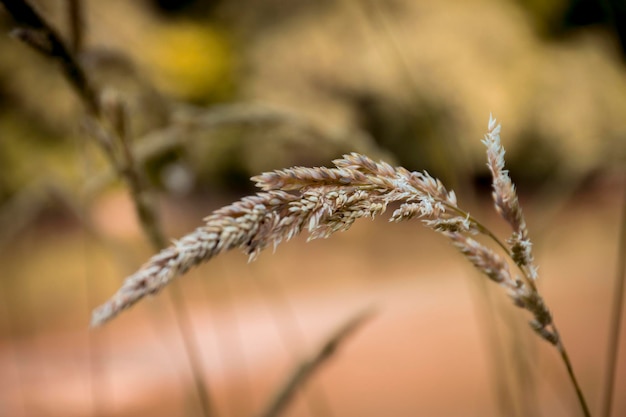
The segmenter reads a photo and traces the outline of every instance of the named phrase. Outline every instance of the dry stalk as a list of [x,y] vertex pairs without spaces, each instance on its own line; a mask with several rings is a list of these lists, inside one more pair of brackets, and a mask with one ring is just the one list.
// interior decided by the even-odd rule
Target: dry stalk
[[459,215],[446,212],[446,206],[456,206],[455,193],[448,193],[440,182],[425,173],[412,173],[402,168],[394,168],[385,163],[377,163],[362,155],[352,154],[335,161],[336,168],[309,168],[299,167],[263,174],[253,178],[264,192],[249,196],[216,211],[205,219],[206,224],[187,235],[156,255],[137,272],[128,278],[113,298],[94,312],[92,325],[102,324],[146,295],[156,293],[175,278],[183,274],[191,267],[208,260],[222,252],[237,248],[243,250],[252,260],[265,248],[293,238],[305,229],[309,231],[311,239],[330,236],[334,232],[348,229],[357,218],[373,217],[384,212],[388,204],[395,201],[406,201],[391,218],[399,220],[421,214],[430,218],[438,217],[449,223],[445,228],[463,227],[468,222],[465,218],[454,220]]
[[[401,203],[391,216],[390,221],[403,221],[418,217],[429,227],[449,238],[477,269],[505,289],[515,305],[532,313],[531,327],[540,337],[556,347],[565,364],[585,415],[590,414],[551,314],[536,287],[537,274],[533,259],[528,231],[513,184],[504,166],[504,150],[500,143],[500,127],[491,116],[484,142],[487,148],[488,165],[493,175],[493,194],[496,210],[512,227],[514,234],[504,243],[483,225],[458,206],[454,192],[446,190],[442,183],[425,172],[413,172],[354,153],[335,160],[333,168],[319,167],[315,168],[297,167],[265,173],[251,178],[262,191],[217,210],[205,219],[206,224],[180,239],[153,257],[134,274],[127,278],[122,286],[112,298],[93,312],[92,327],[103,324],[147,295],[156,293],[176,278],[195,266],[231,249],[240,249],[252,260],[267,246],[275,246],[307,230],[311,239],[328,237],[335,232],[347,230],[359,218],[373,218],[383,213],[391,202]],[[517,266],[522,276],[512,274],[506,260],[492,249],[471,237],[477,234],[487,235]]]
[[617,376],[616,372],[618,363],[618,354],[620,350],[620,330],[622,327],[622,321],[624,306],[624,287],[626,279],[626,169],[622,176],[624,180],[624,192],[622,198],[622,206],[621,221],[619,233],[618,251],[615,284],[611,306],[610,330],[609,330],[603,399],[601,417],[610,417],[614,406],[614,394]]
[[57,32],[39,13],[30,3],[24,0],[0,0],[8,11],[20,26],[12,31],[12,35],[46,56],[53,58],[60,65],[63,74],[84,102],[87,109],[91,114],[98,115],[101,110],[97,92],[74,53],[70,50]]
[[[127,113],[124,104],[113,96],[109,101],[96,89],[77,56],[83,44],[82,3],[77,0],[73,0],[68,4],[72,36],[72,48],[68,47],[56,30],[27,0],[0,0],[7,10],[21,27],[12,30],[12,35],[59,64],[66,79],[83,102],[91,118],[87,120],[93,137],[103,150],[119,177],[127,183],[138,216],[142,227],[155,249],[162,249],[167,243],[159,223],[155,206],[148,201],[147,190],[140,170],[130,147],[127,126]],[[192,329],[185,302],[179,289],[174,286],[169,294],[174,306],[174,310],[200,402],[203,416],[208,417],[213,414],[212,407],[207,391],[207,385],[200,371],[199,355],[192,339]]]
[[370,308],[360,312],[344,322],[325,339],[311,356],[302,360],[285,381],[279,388],[268,404],[259,415],[261,417],[277,417],[286,409],[294,395],[312,376],[315,372],[335,354],[339,347],[347,338],[353,334],[368,320],[372,318],[374,310]]

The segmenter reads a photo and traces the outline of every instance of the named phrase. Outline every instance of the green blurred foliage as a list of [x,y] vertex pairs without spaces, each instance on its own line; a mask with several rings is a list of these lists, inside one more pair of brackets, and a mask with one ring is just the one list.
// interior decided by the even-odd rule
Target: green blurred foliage
[[[358,2],[247,0],[237,2],[190,0],[182,2],[113,0],[105,2],[85,1],[86,46],[80,57],[91,77],[103,93],[121,97],[129,110],[132,138],[138,143],[172,127],[181,129],[178,146],[148,161],[152,180],[163,184],[163,168],[182,163],[199,190],[245,183],[245,179],[261,170],[296,164],[327,164],[342,152],[357,150],[394,160],[412,169],[427,169],[446,179],[484,174],[483,150],[480,141],[490,111],[503,122],[503,136],[517,181],[544,182],[555,176],[577,178],[623,162],[626,127],[626,78],[617,40],[602,23],[602,16],[589,20],[595,25],[587,29],[579,19],[585,1],[486,0],[450,0],[442,2],[394,0]],[[58,170],[76,188],[84,175],[69,162],[83,151],[75,144],[85,141],[84,110],[53,63],[14,40],[6,37],[0,38],[0,158],[4,173],[0,186],[0,201],[37,177],[32,160],[44,161],[45,172]],[[207,114],[222,103],[257,103],[288,111],[291,116],[272,122],[249,122],[243,114],[240,123],[228,122],[225,127],[207,127],[178,118],[191,103]],[[40,1],[41,9],[67,38],[67,20],[62,2]],[[6,33],[12,25],[8,16],[0,12],[0,23]],[[568,30],[568,37],[555,36]],[[301,122],[289,121],[294,114]]]

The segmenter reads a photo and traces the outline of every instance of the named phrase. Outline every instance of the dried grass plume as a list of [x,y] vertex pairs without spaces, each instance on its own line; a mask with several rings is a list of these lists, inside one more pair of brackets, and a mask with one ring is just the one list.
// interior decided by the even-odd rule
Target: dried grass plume
[[[93,312],[92,327],[103,324],[147,295],[157,293],[170,282],[193,267],[225,251],[240,249],[252,260],[264,249],[289,240],[306,229],[310,239],[326,238],[338,231],[345,231],[359,218],[373,218],[385,212],[391,202],[401,202],[389,219],[396,222],[419,218],[429,227],[449,238],[477,269],[504,288],[517,306],[527,309],[533,314],[532,327],[541,337],[553,344],[558,343],[558,333],[553,329],[551,316],[533,282],[537,277],[526,225],[513,184],[504,166],[504,150],[500,143],[500,127],[491,116],[483,143],[487,146],[487,164],[493,175],[493,197],[497,211],[513,228],[512,236],[504,243],[458,206],[455,193],[447,190],[440,181],[425,172],[411,172],[401,167],[394,167],[384,162],[376,162],[363,155],[352,153],[334,161],[334,167],[295,167],[261,174],[251,178],[262,191],[215,211],[205,219],[205,224],[151,258],[135,273],[127,278],[115,295]],[[471,237],[476,234],[488,235],[520,269],[521,277],[514,275],[503,257]]]
[[[474,267],[503,288],[516,306],[526,310],[532,315],[531,329],[557,349],[567,370],[585,416],[591,415],[550,312],[536,287],[537,271],[532,253],[532,245],[514,185],[504,165],[504,149],[500,142],[500,125],[490,116],[487,133],[483,141],[487,149],[487,164],[492,174],[493,197],[496,210],[512,229],[510,237],[504,242],[459,206],[454,192],[446,190],[442,183],[425,172],[413,172],[381,162],[376,162],[363,155],[352,153],[334,161],[334,167],[297,167],[265,173],[251,178],[262,191],[215,211],[205,219],[205,224],[151,258],[135,273],[127,278],[120,289],[106,303],[94,310],[91,324],[96,327],[106,322],[147,295],[156,293],[173,280],[195,266],[231,249],[241,249],[252,260],[264,249],[290,239],[306,230],[310,239],[326,238],[338,231],[347,230],[359,218],[373,218],[383,213],[391,202],[399,202],[400,206],[391,214],[390,221],[399,222],[419,218],[428,227],[448,238]],[[475,239],[474,235],[485,235],[492,247]],[[512,271],[507,260],[516,268]]]

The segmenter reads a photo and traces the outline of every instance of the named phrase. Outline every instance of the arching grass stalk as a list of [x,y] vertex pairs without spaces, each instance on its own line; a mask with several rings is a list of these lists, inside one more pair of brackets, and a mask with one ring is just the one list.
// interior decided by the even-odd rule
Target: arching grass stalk
[[[383,213],[390,203],[397,202],[401,204],[391,215],[390,221],[398,222],[418,218],[428,227],[447,237],[481,273],[505,289],[515,305],[532,313],[530,325],[537,335],[556,347],[565,365],[585,416],[591,415],[572,368],[571,363],[551,315],[535,284],[538,277],[528,231],[514,186],[504,166],[504,150],[500,143],[500,127],[491,116],[483,143],[487,149],[487,164],[492,174],[493,196],[496,210],[511,227],[513,233],[504,241],[458,206],[455,192],[447,190],[439,180],[424,172],[413,172],[381,162],[376,162],[363,155],[352,153],[334,161],[335,168],[319,167],[315,168],[297,167],[265,173],[251,178],[262,191],[217,210],[205,219],[205,224],[154,256],[134,274],[127,278],[122,286],[112,298],[93,312],[92,326],[101,325],[149,294],[154,294],[192,267],[207,261],[223,252],[237,248],[253,259],[269,245],[275,246],[307,230],[311,239],[328,237],[335,232],[347,230],[358,218],[373,218]],[[479,234],[486,235],[505,253],[505,257],[473,238]],[[522,275],[511,273],[507,258],[515,263]]]

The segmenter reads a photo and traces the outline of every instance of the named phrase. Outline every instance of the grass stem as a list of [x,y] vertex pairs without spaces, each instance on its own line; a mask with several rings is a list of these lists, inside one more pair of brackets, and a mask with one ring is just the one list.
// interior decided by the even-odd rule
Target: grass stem
[[313,374],[317,370],[335,354],[340,345],[369,319],[371,319],[374,312],[371,308],[360,312],[346,321],[341,323],[339,327],[330,334],[313,354],[309,358],[305,358],[295,369],[276,393],[266,408],[260,413],[259,417],[277,417],[282,414],[298,389],[300,389]]
[[[116,169],[120,178],[127,183],[142,229],[156,250],[164,248],[167,244],[156,214],[156,210],[147,197],[147,188],[142,180],[142,176],[130,148],[127,127],[126,110],[120,101],[114,102],[113,117],[108,117],[102,106],[100,93],[94,86],[75,54],[82,46],[84,28],[81,19],[83,8],[79,0],[73,0],[69,5],[73,48],[69,48],[57,32],[27,0],[0,0],[7,10],[21,27],[11,33],[36,50],[59,63],[66,78],[83,102],[87,111],[95,119],[93,125],[98,127],[105,141],[99,141],[110,162]],[[193,375],[196,388],[199,396],[204,417],[212,415],[205,382],[201,374],[199,356],[192,340],[190,319],[181,293],[174,285],[169,293],[174,306],[174,310]],[[114,142],[121,147],[121,155],[116,153],[110,146],[115,146]],[[104,127],[109,123],[114,126],[111,130]]]
[[579,403],[585,417],[591,417],[591,414],[577,379],[574,372],[569,356],[564,346],[560,341],[560,336],[558,336],[558,332],[553,324],[553,329],[559,340],[559,342],[556,347],[565,365],[570,379],[575,389]]
[[618,356],[620,341],[620,332],[624,307],[624,282],[626,279],[626,170],[624,173],[624,185],[620,232],[618,250],[615,286],[613,290],[613,298],[611,308],[610,326],[608,342],[604,389],[604,393],[601,416],[606,417],[610,417],[612,412]]

